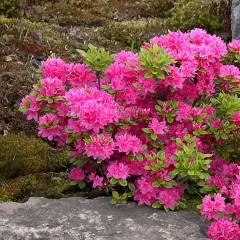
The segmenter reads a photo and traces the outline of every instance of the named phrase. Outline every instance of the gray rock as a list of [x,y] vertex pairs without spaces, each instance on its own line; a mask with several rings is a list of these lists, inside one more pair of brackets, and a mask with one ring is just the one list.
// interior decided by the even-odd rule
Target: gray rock
[[232,34],[232,38],[235,39],[239,40],[240,38],[240,0],[232,0],[232,10],[231,19],[232,23],[231,21]]
[[187,211],[177,211],[168,213],[145,206],[138,206],[134,203],[119,205],[110,205],[110,198],[103,197],[90,200],[79,198],[69,198],[54,200],[39,198],[30,198],[28,202],[24,203],[0,203],[0,240],[31,240],[35,239],[48,240],[129,240],[207,240],[204,234],[207,225],[200,218],[197,214]]

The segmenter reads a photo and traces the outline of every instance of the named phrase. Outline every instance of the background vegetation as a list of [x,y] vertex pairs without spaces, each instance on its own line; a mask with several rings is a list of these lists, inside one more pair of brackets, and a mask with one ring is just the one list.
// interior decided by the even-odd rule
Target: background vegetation
[[148,41],[151,37],[179,29],[185,31],[197,27],[206,29],[210,33],[219,35],[226,41],[231,40],[230,23],[231,0],[225,0],[132,0],[48,0],[2,0],[0,4],[0,143],[0,201],[22,201],[31,196],[42,196],[56,198],[74,194],[74,189],[70,186],[66,176],[67,166],[67,157],[63,150],[58,150],[39,139],[36,138],[37,129],[33,122],[26,121],[22,113],[18,112],[19,102],[23,96],[27,94],[36,80],[36,72],[42,61],[52,56],[61,56],[64,60],[74,62],[81,61],[76,49],[85,49],[88,43],[104,47],[113,52],[123,49],[138,50],[144,41]]

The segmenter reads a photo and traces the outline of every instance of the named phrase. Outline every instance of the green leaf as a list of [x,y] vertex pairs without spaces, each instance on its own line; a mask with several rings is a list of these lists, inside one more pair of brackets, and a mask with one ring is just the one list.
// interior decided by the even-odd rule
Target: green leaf
[[75,160],[77,161],[74,162],[74,166],[75,165],[82,168],[83,166],[84,168],[84,165],[90,160],[87,158],[82,157]]
[[86,53],[82,50],[78,49],[76,49],[77,52],[84,56],[85,54]]
[[48,98],[47,100],[49,104],[53,103],[54,99],[53,101],[53,98]]
[[135,157],[134,154],[130,153],[128,156],[128,158],[129,160],[133,161]]
[[61,96],[57,96],[53,98],[55,99],[54,100],[58,101],[63,100],[63,97]]
[[174,181],[166,182],[164,181],[160,184],[166,188],[172,188],[172,186],[176,184]]
[[119,184],[122,186],[127,186],[127,180],[123,179],[119,179],[121,180],[118,180]]
[[119,194],[118,192],[114,191],[113,190],[112,195],[115,199],[120,199]]
[[142,128],[142,130],[146,133],[152,133],[152,130],[149,128]]
[[52,127],[56,126],[58,124],[59,120],[58,119],[54,121],[51,126]]
[[155,105],[155,109],[160,112],[162,111],[162,110],[161,106],[157,105]]
[[173,123],[174,119],[173,117],[167,117],[167,122],[169,123]]
[[19,109],[20,112],[24,112],[28,110],[30,108],[23,106],[22,105]]
[[165,206],[163,206],[165,211],[168,212],[169,212],[169,208],[168,207],[164,205]]
[[124,200],[127,199],[128,195],[129,194],[125,193],[120,197],[122,199],[120,200]]
[[151,139],[155,141],[157,138],[157,134],[153,133],[151,135]]
[[180,207],[182,209],[186,209],[187,207],[188,206],[184,203],[182,202],[180,202],[177,204],[179,208]]
[[143,157],[142,154],[136,154],[136,157],[138,161],[142,162],[143,161]]
[[69,144],[73,142],[74,140],[74,139],[73,135],[71,135],[67,137],[66,143]]
[[82,181],[78,183],[78,186],[81,188],[79,189],[84,189],[85,185],[85,182],[82,182]]
[[78,185],[78,181],[72,181],[72,183],[71,181],[69,185],[74,186],[74,185]]
[[133,192],[129,192],[128,194],[127,192],[128,198],[134,197],[133,196]]
[[72,164],[73,163],[78,159],[74,158],[70,158],[69,162]]
[[39,92],[34,90],[34,92],[33,90],[30,94],[30,96],[36,96]]
[[156,202],[152,204],[152,208],[161,208],[162,205],[160,201],[156,201]]
[[164,78],[164,74],[160,72],[159,73],[158,72],[156,76],[158,77],[156,78],[163,79]]
[[177,138],[176,137],[176,141],[177,145],[182,147],[184,144],[181,139]]
[[131,120],[130,119],[129,123],[134,126],[138,125],[137,124],[135,121]]
[[122,123],[118,126],[122,129],[127,129],[128,127],[128,125],[124,123]]
[[136,189],[134,184],[130,183],[129,182],[128,186],[131,191],[135,191],[135,189]]
[[111,178],[110,180],[110,184],[112,185],[116,185],[114,184],[118,183],[118,180],[114,178]]
[[153,73],[151,72],[146,72],[144,75],[145,78],[151,78],[153,75]]
[[49,125],[44,123],[45,124],[41,124],[40,127],[43,128],[49,128],[50,126]]
[[114,204],[112,205],[117,204],[118,200],[117,202],[117,199],[112,199],[111,202],[111,204]]
[[149,165],[147,165],[143,168],[146,170],[152,170],[152,167]]
[[152,187],[160,187],[162,185],[158,182],[160,181],[155,181],[152,183]]

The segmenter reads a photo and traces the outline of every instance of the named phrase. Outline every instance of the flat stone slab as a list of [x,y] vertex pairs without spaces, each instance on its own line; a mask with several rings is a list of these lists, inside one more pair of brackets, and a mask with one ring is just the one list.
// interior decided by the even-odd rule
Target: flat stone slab
[[91,200],[80,198],[69,198],[54,200],[39,198],[31,198],[25,203],[0,203],[0,240],[31,240],[35,239],[48,240],[206,240],[205,233],[207,225],[197,214],[189,211],[177,211],[167,213],[161,210],[155,209],[145,206],[138,206],[134,203],[118,205],[110,205],[110,198],[105,197],[102,197]]

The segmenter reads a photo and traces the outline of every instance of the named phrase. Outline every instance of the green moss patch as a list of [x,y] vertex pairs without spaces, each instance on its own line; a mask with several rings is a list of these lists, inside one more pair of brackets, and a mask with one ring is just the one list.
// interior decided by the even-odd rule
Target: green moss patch
[[65,153],[61,151],[52,149],[48,144],[40,139],[41,138],[28,137],[22,134],[8,134],[5,136],[0,136],[0,180],[4,180],[26,175],[34,173],[47,172],[58,172],[64,169],[68,161],[68,159]]

